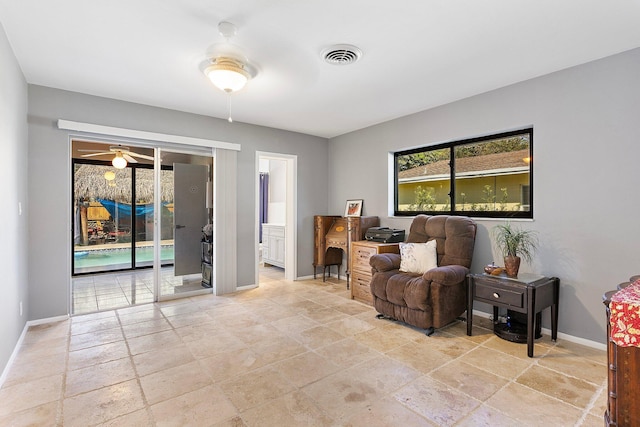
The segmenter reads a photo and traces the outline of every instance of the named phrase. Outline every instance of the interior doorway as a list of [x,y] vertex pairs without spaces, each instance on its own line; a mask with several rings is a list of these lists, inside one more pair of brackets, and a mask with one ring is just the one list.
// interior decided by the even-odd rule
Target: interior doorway
[[[71,143],[72,162],[73,238],[72,251],[71,314],[79,314],[210,292],[210,286],[203,286],[201,266],[201,240],[203,226],[213,222],[211,204],[206,200],[213,175],[213,157],[197,151],[189,153],[188,148],[170,151],[155,147],[131,147],[100,141],[73,139]],[[175,176],[175,170],[184,171],[190,168],[198,169],[197,181]],[[176,271],[176,239],[181,248],[189,247],[188,256],[179,257],[180,269]],[[174,216],[198,219],[198,224],[187,227],[175,221]],[[180,206],[176,206],[176,193],[192,195],[192,199],[184,198]],[[121,157],[126,161],[117,165],[117,157]]]
[[276,153],[256,152],[256,159],[256,282],[257,286],[261,277],[269,276],[264,274],[266,269],[281,270],[286,280],[295,280],[297,273],[297,256],[296,249],[297,233],[296,229],[297,217],[297,198],[296,194],[297,182],[297,156]]

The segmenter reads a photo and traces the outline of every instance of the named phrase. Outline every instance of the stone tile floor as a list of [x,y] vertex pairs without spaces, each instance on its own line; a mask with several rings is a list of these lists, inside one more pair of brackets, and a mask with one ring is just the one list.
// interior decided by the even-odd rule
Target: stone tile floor
[[0,425],[15,426],[154,426],[602,426],[606,400],[606,352],[560,340],[554,344],[547,335],[536,341],[535,358],[526,357],[526,345],[507,342],[491,334],[489,320],[476,318],[472,337],[466,336],[466,323],[457,322],[427,337],[419,330],[392,321],[376,319],[373,308],[349,299],[344,282],[335,279],[286,282],[279,269],[264,269],[259,288],[220,297],[207,295],[72,317],[67,321],[31,327],[0,391]]
[[[139,304],[153,302],[153,277],[154,273],[152,269],[141,269],[133,271],[111,272],[78,276],[72,278],[72,289],[71,308],[74,315],[84,314],[112,309],[117,309]],[[164,296],[202,290],[201,281],[201,275],[174,276],[173,266],[161,268],[160,293]]]

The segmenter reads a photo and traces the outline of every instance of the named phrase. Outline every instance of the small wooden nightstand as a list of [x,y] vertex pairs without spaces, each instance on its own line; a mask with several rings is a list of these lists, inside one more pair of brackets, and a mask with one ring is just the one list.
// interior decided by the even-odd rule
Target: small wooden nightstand
[[352,241],[351,246],[350,266],[351,274],[351,298],[372,305],[373,301],[370,289],[370,284],[372,277],[371,267],[369,261],[372,255],[384,253],[399,253],[399,243],[385,243],[362,240],[363,241]]
[[547,307],[551,307],[551,337],[554,342],[557,338],[559,295],[559,279],[555,277],[546,277],[522,272],[517,278],[509,278],[505,276],[493,276],[485,274],[468,274],[467,336],[472,336],[473,303],[476,300],[493,305],[494,325],[495,330],[499,306],[516,312],[525,314],[527,318],[526,333],[527,351],[528,357],[533,357],[534,341],[537,314]]

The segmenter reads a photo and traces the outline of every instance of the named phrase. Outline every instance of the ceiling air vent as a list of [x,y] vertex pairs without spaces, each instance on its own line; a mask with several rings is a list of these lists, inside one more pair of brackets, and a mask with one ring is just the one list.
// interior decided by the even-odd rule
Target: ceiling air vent
[[343,44],[333,46],[326,49],[322,52],[322,56],[326,62],[335,65],[346,65],[354,63],[361,57],[362,51],[358,48],[354,46],[350,45]]

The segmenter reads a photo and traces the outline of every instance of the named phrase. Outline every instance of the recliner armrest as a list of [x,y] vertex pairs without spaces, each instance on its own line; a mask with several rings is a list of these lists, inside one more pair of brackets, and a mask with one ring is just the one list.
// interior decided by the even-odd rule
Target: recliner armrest
[[383,254],[378,254],[371,256],[369,262],[374,271],[390,271],[395,269],[399,269],[401,259],[399,254],[391,253],[385,253]]
[[423,279],[430,282],[436,282],[445,285],[450,285],[457,284],[464,281],[469,272],[468,268],[458,265],[450,265],[446,266],[442,266],[434,268],[423,274]]

